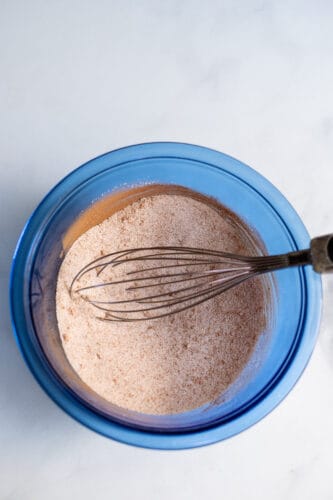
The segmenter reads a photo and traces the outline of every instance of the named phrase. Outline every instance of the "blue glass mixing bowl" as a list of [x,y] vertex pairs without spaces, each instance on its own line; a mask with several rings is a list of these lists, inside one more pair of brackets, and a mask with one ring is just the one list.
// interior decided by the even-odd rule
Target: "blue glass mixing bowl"
[[259,345],[244,372],[247,376],[216,404],[207,405],[195,410],[176,415],[163,416],[147,415],[125,410],[105,401],[84,384],[70,366],[62,348],[56,324],[54,292],[57,275],[62,256],[61,238],[80,214],[95,201],[115,190],[145,183],[174,184],[181,185],[214,197],[235,212],[252,228],[257,232],[270,254],[285,252],[308,247],[309,236],[299,217],[279,191],[260,175],[242,163],[221,153],[202,147],[178,143],[149,143],[116,150],[90,161],[67,176],[46,196],[29,219],[18,242],[13,261],[10,292],[12,319],[18,345],[35,378],[54,401],[70,415],[90,428],[108,437],[137,446],[164,449],[179,449],[201,446],[227,438],[249,427],[268,413],[282,400],[297,381],[308,361],[315,343],[319,325],[321,305],[321,279],[310,267],[284,270],[275,273],[275,292],[271,331]]

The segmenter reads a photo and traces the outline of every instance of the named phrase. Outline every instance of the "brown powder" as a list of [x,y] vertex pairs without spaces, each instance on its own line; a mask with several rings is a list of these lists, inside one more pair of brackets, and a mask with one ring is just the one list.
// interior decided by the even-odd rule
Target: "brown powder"
[[193,246],[244,254],[254,253],[255,241],[231,213],[207,199],[190,196],[184,192],[177,194],[161,194],[146,195],[129,204],[122,204],[118,211],[108,210],[112,215],[92,227],[90,223],[84,227],[85,232],[80,236],[76,226],[72,232],[76,237],[66,238],[65,247],[70,247],[63,261],[58,277],[56,303],[58,324],[64,350],[71,365],[85,383],[103,398],[121,407],[146,413],[157,414],[178,413],[198,407],[219,397],[237,377],[248,361],[259,335],[265,330],[267,323],[264,304],[267,299],[262,279],[256,278],[248,281],[237,287],[194,308],[169,317],[134,323],[110,323],[96,320],[96,309],[80,299],[74,301],[69,297],[68,289],[74,275],[87,263],[102,255],[128,248],[163,245]]

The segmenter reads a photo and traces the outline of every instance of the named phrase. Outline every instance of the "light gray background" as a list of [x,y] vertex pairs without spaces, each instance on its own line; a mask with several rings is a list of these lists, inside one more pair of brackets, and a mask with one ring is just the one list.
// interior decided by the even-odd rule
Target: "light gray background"
[[0,500],[135,499],[217,499],[324,500],[333,498],[332,456],[333,442],[333,277],[324,278],[324,315],[318,344],[303,377],[285,401],[263,421],[235,438],[203,449],[177,452],[161,452],[138,449],[112,442],[80,426],[56,407],[41,390],[24,365],[13,339],[9,318],[7,294],[10,261],[17,238],[30,212],[56,181],[82,162],[116,147],[150,140],[176,140],[207,145],[232,155],[253,166],[280,188],[298,211],[312,235],[333,231],[333,32],[333,2],[327,1],[218,0],[214,1],[30,0],[0,0],[0,235],[0,314],[1,330],[0,353]]

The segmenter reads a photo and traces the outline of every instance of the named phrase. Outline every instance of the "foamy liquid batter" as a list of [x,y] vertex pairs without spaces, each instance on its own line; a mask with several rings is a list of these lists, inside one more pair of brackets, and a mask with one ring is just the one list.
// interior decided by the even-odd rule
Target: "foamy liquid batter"
[[121,208],[103,221],[89,229],[76,239],[65,255],[58,277],[56,300],[56,309],[59,330],[64,350],[71,365],[85,383],[103,398],[121,407],[145,413],[156,414],[178,413],[193,409],[218,398],[237,377],[249,359],[259,336],[268,327],[264,302],[268,300],[262,278],[252,279],[192,309],[167,317],[146,321],[130,323],[105,322],[96,319],[96,309],[78,297],[72,301],[68,290],[74,276],[86,264],[100,256],[127,248],[164,245],[200,247],[248,255],[255,252],[254,238],[244,224],[222,207],[203,197],[193,197],[189,193],[171,190],[171,194],[163,192],[152,195],[143,195],[140,199]]

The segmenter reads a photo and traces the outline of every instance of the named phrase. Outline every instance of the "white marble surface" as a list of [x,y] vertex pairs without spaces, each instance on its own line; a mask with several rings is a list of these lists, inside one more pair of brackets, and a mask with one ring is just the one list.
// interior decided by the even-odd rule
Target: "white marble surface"
[[196,1],[64,0],[0,0],[0,225],[1,229],[0,248],[0,500],[142,499],[147,500],[186,499],[327,500],[333,498],[332,454],[333,439],[333,277],[324,278],[324,314],[319,340],[309,366],[293,391],[277,409],[253,428],[227,441],[206,448],[179,452],[161,452],[132,448],[106,439],[80,426],[53,404],[37,385],[22,360],[13,339],[8,312],[7,289],[10,261],[16,240],[29,213],[53,184],[75,167],[97,155],[120,146],[151,140],[178,140],[210,146],[241,159],[269,178],[292,202],[313,235],[333,231],[333,34],[332,30],[333,4],[330,0],[307,1],[235,0]]

